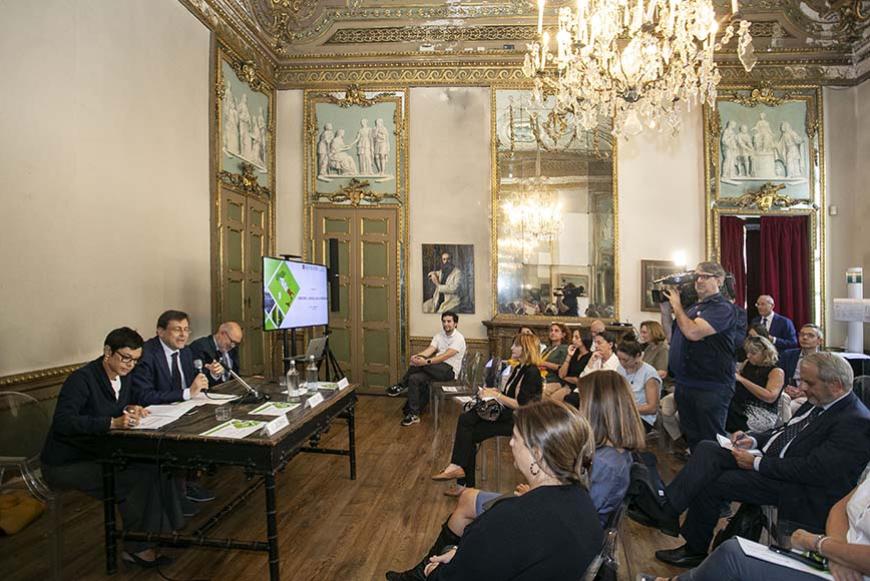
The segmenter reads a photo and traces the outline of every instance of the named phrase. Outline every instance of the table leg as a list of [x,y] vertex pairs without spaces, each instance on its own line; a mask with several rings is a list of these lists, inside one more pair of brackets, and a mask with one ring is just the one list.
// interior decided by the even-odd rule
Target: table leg
[[115,482],[114,465],[109,463],[102,464],[103,476],[103,493],[105,540],[106,560],[106,572],[110,575],[117,572],[117,535],[115,525]]
[[355,406],[348,409],[347,415],[348,427],[349,449],[350,473],[350,480],[356,480],[356,459],[355,436]]
[[266,474],[264,478],[265,486],[266,507],[267,537],[269,548],[269,576],[272,581],[277,581],[280,579],[279,566],[279,553],[276,511],[275,480],[274,474]]

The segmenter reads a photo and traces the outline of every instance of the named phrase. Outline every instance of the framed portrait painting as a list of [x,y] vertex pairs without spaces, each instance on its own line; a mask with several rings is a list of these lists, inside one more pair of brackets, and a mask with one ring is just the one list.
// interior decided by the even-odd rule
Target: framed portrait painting
[[671,261],[663,260],[641,260],[641,310],[649,312],[659,312],[659,304],[653,299],[652,292],[654,285],[654,281],[680,271],[684,269]]
[[422,244],[422,312],[427,313],[442,313],[446,311],[453,311],[457,313],[475,313],[474,290],[474,246],[453,244]]

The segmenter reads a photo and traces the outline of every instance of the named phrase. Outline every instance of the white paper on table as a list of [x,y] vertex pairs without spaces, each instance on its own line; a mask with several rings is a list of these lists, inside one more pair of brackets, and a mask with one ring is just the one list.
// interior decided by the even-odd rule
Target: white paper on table
[[248,415],[280,416],[285,414],[300,406],[300,403],[276,402],[268,402],[261,405],[248,413]]
[[234,419],[223,423],[209,430],[200,434],[202,436],[217,437],[233,439],[242,439],[259,430],[264,426],[266,422],[254,420],[244,420]]
[[201,393],[187,401],[195,402],[198,405],[222,405],[238,399],[241,396],[229,394],[211,393],[207,395],[201,392]]
[[464,404],[469,402],[472,401],[472,397],[468,396],[461,396],[454,399],[458,402]]
[[793,559],[784,556],[772,551],[766,546],[756,542],[748,540],[738,536],[736,538],[744,554],[749,557],[758,559],[784,567],[810,574],[823,579],[833,580],[833,576],[829,573],[820,571]]
[[185,401],[172,404],[158,405],[151,405],[146,408],[150,413],[151,415],[162,416],[173,416],[177,418],[187,413],[199,405],[195,402]]
[[[730,439],[717,433],[717,440],[720,446],[721,447],[728,450],[733,450],[734,447]],[[744,449],[744,451],[748,452],[754,456],[759,456],[760,458],[763,454],[761,450],[755,449]]]
[[453,386],[442,386],[443,391],[445,392],[452,393],[456,393],[459,391],[457,387]]
[[158,429],[179,419],[180,416],[152,414],[143,418],[142,418],[138,424],[131,429]]

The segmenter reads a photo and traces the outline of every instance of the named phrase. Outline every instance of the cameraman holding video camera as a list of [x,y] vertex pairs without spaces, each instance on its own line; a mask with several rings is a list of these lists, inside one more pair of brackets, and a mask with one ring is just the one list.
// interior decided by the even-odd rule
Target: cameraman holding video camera
[[715,262],[700,262],[693,273],[694,286],[698,298],[693,304],[683,305],[680,292],[673,288],[661,291],[668,301],[661,304],[663,315],[668,316],[671,310],[674,317],[669,356],[669,369],[675,380],[675,399],[681,426],[691,450],[704,439],[715,439],[716,434],[725,432],[725,424],[728,408],[734,392],[735,376],[735,350],[734,339],[737,323],[737,316],[735,306],[720,293],[720,288],[724,285],[726,274],[722,266]]

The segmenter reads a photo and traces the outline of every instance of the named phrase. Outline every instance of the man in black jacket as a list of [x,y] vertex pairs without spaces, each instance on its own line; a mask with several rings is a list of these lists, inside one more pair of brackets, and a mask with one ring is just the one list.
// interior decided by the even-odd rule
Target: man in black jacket
[[243,332],[241,327],[237,322],[229,321],[221,324],[215,334],[198,338],[189,345],[194,360],[200,359],[207,366],[216,362],[220,364],[222,372],[208,377],[209,385],[213,386],[230,379],[229,370],[239,373],[239,356],[238,347],[243,339]]
[[[812,532],[824,532],[827,515],[832,506],[855,486],[862,471],[870,459],[870,412],[852,391],[853,372],[845,360],[833,353],[820,352],[807,355],[801,363],[801,385],[809,398],[787,425],[759,434],[734,433],[731,438],[734,449],[729,451],[710,441],[701,442],[687,465],[666,489],[666,501],[660,509],[653,509],[648,521],[674,537],[679,529],[687,544],[675,549],[655,552],[659,560],[682,567],[697,566],[706,554],[723,502],[734,501],[777,506],[779,518],[790,521]],[[686,518],[680,530],[678,515],[687,509]]]
[[[70,374],[61,388],[50,429],[41,455],[43,476],[53,488],[78,490],[102,500],[103,485],[102,470],[87,443],[87,437],[106,433],[112,430],[133,428],[148,412],[137,405],[132,405],[129,373],[141,359],[143,339],[135,330],[124,327],[111,331],[105,339],[103,355]],[[171,479],[161,475],[153,466],[131,464],[116,474],[116,491],[124,529],[140,532],[159,532],[183,527],[177,484]],[[157,554],[154,543],[125,541],[124,560],[145,567],[167,564],[170,560]]]

